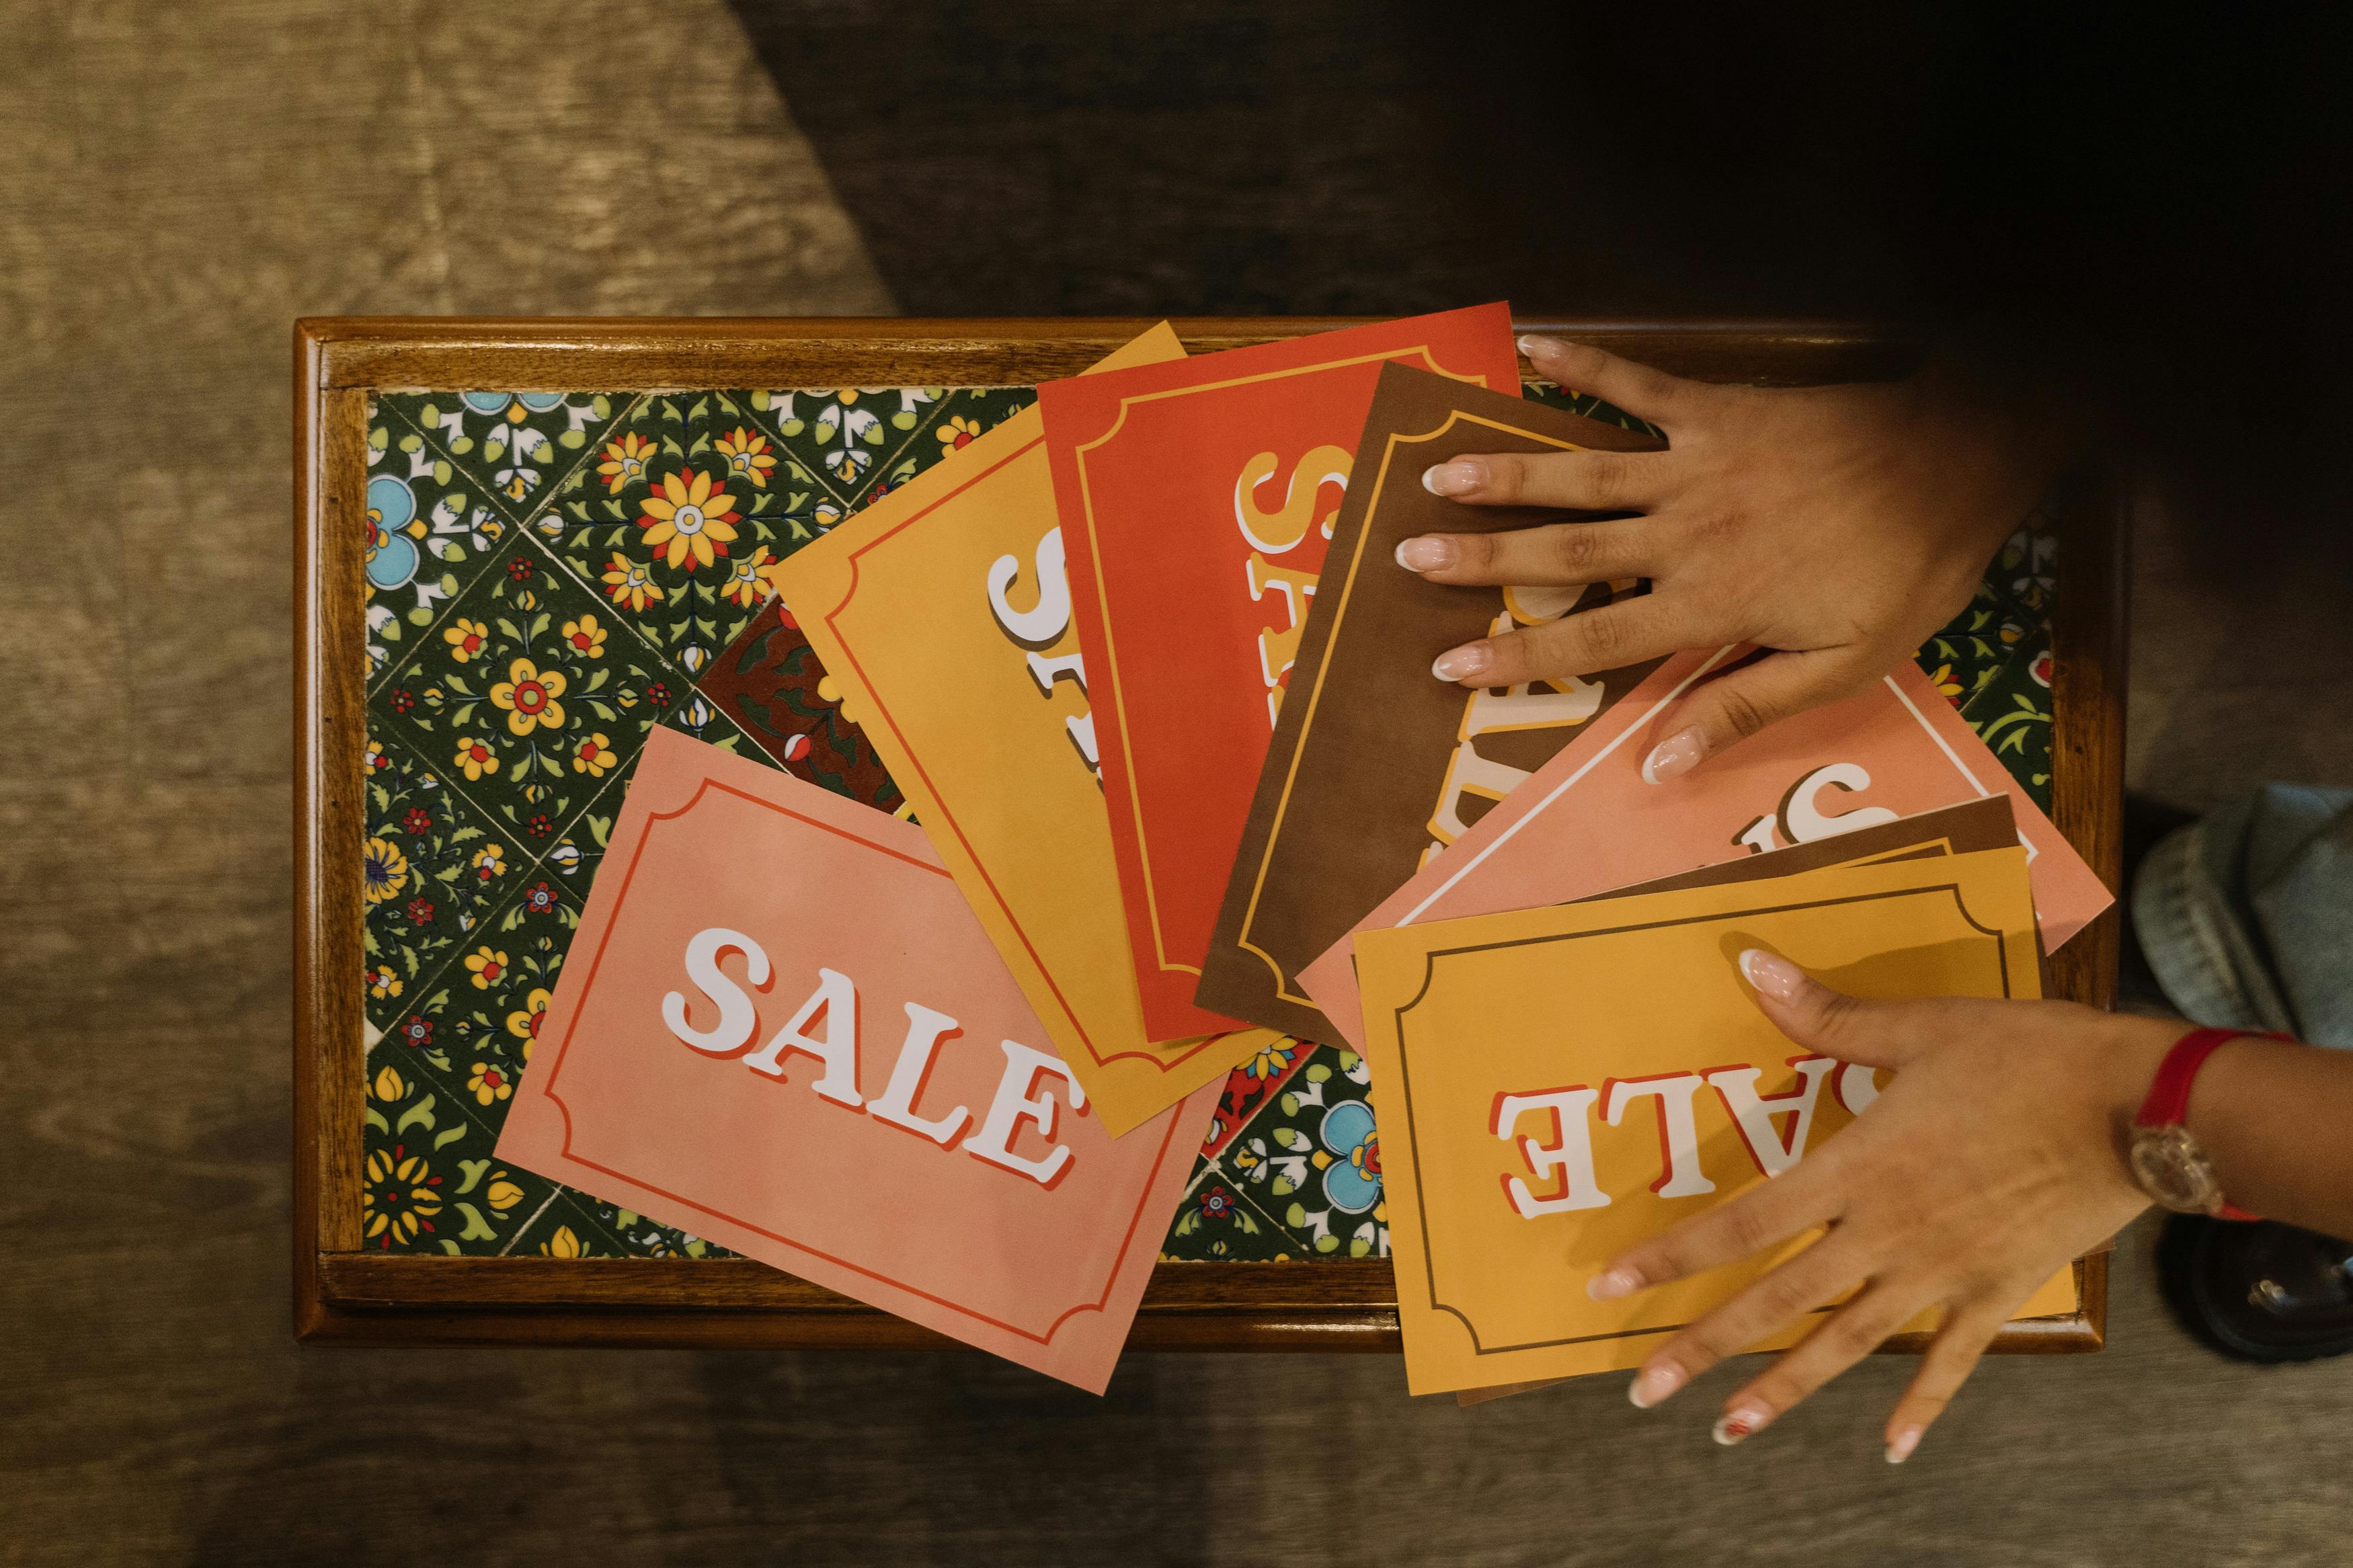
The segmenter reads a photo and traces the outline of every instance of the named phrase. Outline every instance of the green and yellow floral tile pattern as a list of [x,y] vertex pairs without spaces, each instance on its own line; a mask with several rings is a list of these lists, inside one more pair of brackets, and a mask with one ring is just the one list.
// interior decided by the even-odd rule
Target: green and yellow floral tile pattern
[[[905,806],[788,615],[769,601],[761,571],[1035,400],[1029,388],[887,388],[605,394],[407,393],[379,397],[369,426],[367,837],[363,856],[368,1031],[364,1230],[370,1247],[431,1253],[554,1256],[723,1256],[702,1239],[496,1162],[493,1148],[646,734],[670,726],[887,810]],[[1388,1256],[1379,1148],[1364,1063],[1350,1051],[1287,1040],[1232,1074],[1162,1250],[1172,1260],[1275,1260]],[[2050,519],[2038,513],[2005,549],[1969,608],[1919,651],[1922,667],[2040,801],[2049,795],[2049,606],[2055,585]],[[1592,398],[1531,383],[1530,396],[1636,429],[1646,426]]]

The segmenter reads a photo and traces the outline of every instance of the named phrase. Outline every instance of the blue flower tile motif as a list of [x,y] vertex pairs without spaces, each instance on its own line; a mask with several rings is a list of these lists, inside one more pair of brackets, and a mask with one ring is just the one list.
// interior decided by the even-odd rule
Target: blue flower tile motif
[[1279,1093],[1261,1103],[1216,1158],[1240,1194],[1280,1225],[1301,1256],[1387,1257],[1389,1247],[1377,1133],[1368,1095],[1370,1075],[1366,1062],[1352,1051],[1320,1046],[1311,1047],[1300,1067],[1283,1080]]
[[366,494],[370,532],[365,556],[365,572],[372,589],[385,593],[403,586],[415,578],[420,561],[417,543],[428,531],[417,519],[417,504],[408,482],[394,474],[379,474],[371,479]]
[[1328,1202],[1339,1212],[1353,1215],[1368,1212],[1379,1204],[1383,1193],[1377,1134],[1372,1111],[1365,1101],[1351,1100],[1333,1106],[1324,1115],[1318,1130],[1321,1147],[1312,1158],[1322,1169],[1321,1187]]

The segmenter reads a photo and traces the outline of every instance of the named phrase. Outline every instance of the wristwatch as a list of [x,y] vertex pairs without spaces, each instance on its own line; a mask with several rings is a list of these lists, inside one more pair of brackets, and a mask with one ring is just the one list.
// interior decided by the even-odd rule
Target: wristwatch
[[2216,1047],[2228,1040],[2248,1037],[2285,1040],[2287,1036],[2257,1031],[2204,1027],[2189,1032],[2174,1044],[2160,1064],[2147,1095],[2132,1123],[2128,1162],[2136,1183],[2154,1202],[2170,1210],[2249,1222],[2260,1217],[2227,1203],[2209,1156],[2183,1123],[2196,1074]]

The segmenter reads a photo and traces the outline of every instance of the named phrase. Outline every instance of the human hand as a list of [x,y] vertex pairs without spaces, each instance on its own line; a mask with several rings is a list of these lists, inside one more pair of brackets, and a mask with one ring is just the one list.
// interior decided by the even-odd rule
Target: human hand
[[2125,1131],[2179,1026],[2062,1003],[1978,1000],[1869,1001],[1833,992],[1780,956],[1751,949],[1740,958],[1760,1009],[1797,1044],[1839,1060],[1896,1069],[1893,1081],[1852,1124],[1787,1171],[1613,1258],[1588,1287],[1597,1300],[1613,1300],[1736,1261],[1821,1226],[1827,1235],[1670,1340],[1642,1363],[1629,1393],[1638,1408],[1655,1405],[1715,1364],[1826,1304],[1855,1293],[1725,1402],[1714,1436],[1731,1445],[1763,1428],[1929,1308],[1944,1309],[1935,1339],[1884,1429],[1888,1462],[1902,1463],[1971,1373],[1986,1344],[2041,1283],[2148,1206],[2124,1163]]
[[1968,604],[1988,560],[2026,515],[2054,469],[2065,434],[2051,421],[2028,421],[1933,371],[1899,383],[1771,390],[1686,381],[1581,344],[1528,336],[1519,345],[1540,374],[1649,420],[1667,432],[1671,448],[1655,454],[1590,451],[1459,458],[1427,470],[1423,483],[1435,493],[1474,505],[1528,505],[1641,514],[1607,521],[1562,522],[1489,534],[1427,534],[1402,543],[1398,564],[1445,584],[1543,585],[1650,578],[1651,594],[1459,647],[1439,657],[1432,673],[1470,687],[1493,688],[1619,668],[1682,649],[1749,642],[1772,652],[1694,688],[1662,721],[1643,773],[1653,782],[1679,773],[1772,722],[1866,689]]

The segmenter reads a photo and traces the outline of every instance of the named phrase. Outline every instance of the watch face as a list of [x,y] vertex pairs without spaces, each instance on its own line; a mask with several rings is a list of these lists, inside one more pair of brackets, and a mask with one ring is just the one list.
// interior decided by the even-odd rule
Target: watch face
[[2185,1128],[2179,1125],[2136,1130],[2130,1150],[2130,1163],[2137,1184],[2157,1203],[2179,1213],[2211,1213],[2221,1197],[2217,1179],[2202,1151]]

